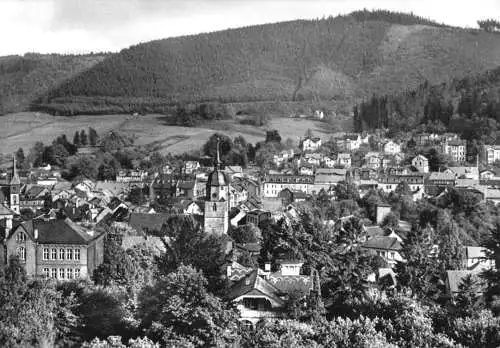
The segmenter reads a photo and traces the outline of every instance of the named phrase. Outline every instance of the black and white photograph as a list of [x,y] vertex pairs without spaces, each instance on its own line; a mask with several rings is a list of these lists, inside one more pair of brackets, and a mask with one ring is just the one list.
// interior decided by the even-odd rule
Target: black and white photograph
[[500,0],[0,0],[0,348],[19,348],[484,348],[500,348]]

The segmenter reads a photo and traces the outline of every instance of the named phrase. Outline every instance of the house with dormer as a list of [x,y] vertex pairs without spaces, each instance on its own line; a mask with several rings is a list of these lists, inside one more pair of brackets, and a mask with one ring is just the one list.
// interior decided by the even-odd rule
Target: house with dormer
[[240,321],[252,326],[262,319],[284,318],[286,314],[286,304],[291,293],[299,292],[307,296],[319,291],[321,285],[316,282],[314,275],[300,275],[303,262],[292,260],[278,260],[278,271],[272,272],[270,263],[266,264],[264,270],[258,268],[254,269],[244,268],[234,263],[227,266],[227,276],[229,290],[227,295],[228,299],[234,303],[240,314]]

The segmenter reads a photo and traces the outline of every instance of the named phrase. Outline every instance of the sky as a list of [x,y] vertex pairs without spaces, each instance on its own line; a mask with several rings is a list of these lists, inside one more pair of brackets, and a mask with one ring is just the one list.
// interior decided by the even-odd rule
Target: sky
[[30,52],[49,53],[83,53],[105,51],[118,51],[131,45],[156,39],[207,32],[252,25],[298,19],[312,19],[344,14],[361,9],[385,9],[409,12],[454,26],[476,27],[476,21],[494,16],[500,17],[500,0],[294,0],[0,0],[0,56]]

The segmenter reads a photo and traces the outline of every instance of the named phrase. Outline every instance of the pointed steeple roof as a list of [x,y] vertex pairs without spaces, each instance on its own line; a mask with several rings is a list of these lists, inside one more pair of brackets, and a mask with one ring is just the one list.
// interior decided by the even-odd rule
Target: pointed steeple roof
[[16,163],[16,157],[14,153],[13,158],[13,171],[12,178],[10,182],[10,185],[19,185],[21,184],[20,179],[17,172]]

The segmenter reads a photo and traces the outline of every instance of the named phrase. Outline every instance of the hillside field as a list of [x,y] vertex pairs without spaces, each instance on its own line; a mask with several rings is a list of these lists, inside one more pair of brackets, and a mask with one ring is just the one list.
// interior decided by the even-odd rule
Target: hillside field
[[[160,152],[178,154],[198,150],[214,132],[220,132],[233,137],[243,135],[247,141],[254,143],[264,140],[266,129],[277,129],[284,140],[290,138],[297,142],[299,137],[303,137],[307,129],[313,130],[314,134],[319,136],[326,140],[334,133],[328,131],[325,123],[308,119],[274,118],[267,127],[257,127],[238,124],[231,120],[213,122],[204,127],[184,127],[167,125],[163,115],[132,116],[128,115],[110,115],[90,116],[86,115],[70,117],[52,116],[47,114],[31,112],[24,112],[4,116],[0,118],[0,152],[4,154],[14,153],[20,146],[27,153],[36,141],[41,141],[48,144],[56,137],[64,133],[71,142],[75,131],[85,129],[91,126],[100,134],[113,130],[119,131],[134,137],[136,144],[141,145],[153,144]],[[348,131],[352,130],[352,122],[348,120],[343,120],[334,125],[336,129]]]

